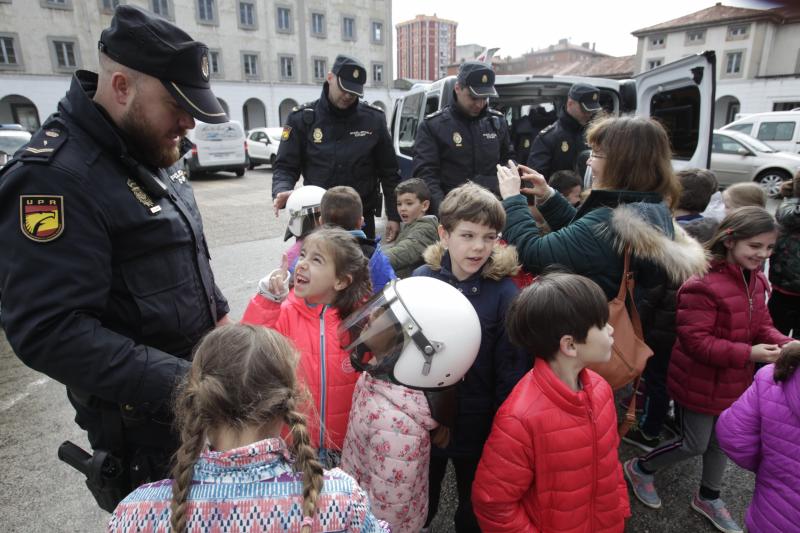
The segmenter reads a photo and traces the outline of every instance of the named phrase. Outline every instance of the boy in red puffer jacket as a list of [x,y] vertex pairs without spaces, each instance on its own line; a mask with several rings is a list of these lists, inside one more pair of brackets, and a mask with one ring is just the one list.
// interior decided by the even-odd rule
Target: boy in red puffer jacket
[[564,273],[551,273],[540,277],[520,294],[510,306],[507,317],[507,331],[512,342],[536,356],[533,370],[520,380],[498,412],[479,464],[472,490],[473,507],[482,530],[496,532],[542,531],[564,533],[591,531],[602,533],[623,532],[625,519],[630,515],[628,496],[617,451],[618,442],[617,421],[611,388],[599,375],[585,368],[588,364],[608,361],[611,355],[613,329],[608,323],[608,306],[605,294],[596,283],[582,276]]

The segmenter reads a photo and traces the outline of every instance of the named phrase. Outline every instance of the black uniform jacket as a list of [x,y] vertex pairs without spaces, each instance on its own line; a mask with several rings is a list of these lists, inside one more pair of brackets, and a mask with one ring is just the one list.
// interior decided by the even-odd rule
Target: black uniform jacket
[[[191,188],[178,164],[168,169],[148,169],[167,185],[168,193],[160,199],[147,194],[134,179],[134,170],[120,162],[127,149],[118,129],[113,126],[108,115],[90,100],[96,88],[97,74],[79,70],[73,78],[68,93],[27,146],[22,148],[0,174],[0,293],[3,326],[13,350],[27,365],[67,385],[72,397],[93,398],[147,415],[167,409],[177,379],[187,371],[192,347],[230,308],[215,284],[199,212]],[[79,410],[77,423],[90,430],[90,440],[96,445],[98,422],[90,412]]]
[[476,117],[465,115],[455,103],[437,112],[428,115],[420,125],[415,139],[412,175],[425,181],[431,190],[433,206],[437,208],[442,199],[450,190],[469,181],[474,181],[499,195],[496,166],[514,158],[514,151],[511,144],[508,124],[500,112],[486,108]]
[[583,126],[563,109],[562,109],[556,122],[541,131],[534,141],[527,162],[527,166],[539,172],[547,179],[555,172],[561,170],[572,170],[577,172],[582,176],[582,170],[578,163],[579,155],[588,148],[585,139],[585,127]]
[[273,198],[280,192],[292,190],[302,173],[304,185],[315,185],[326,189],[341,185],[353,187],[361,196],[365,214],[375,212],[380,185],[386,198],[387,215],[390,220],[399,221],[394,196],[394,189],[399,181],[398,167],[384,112],[380,109],[362,101],[356,103],[347,109],[341,110],[330,104],[327,94],[329,85],[325,82],[321,99],[299,107],[288,116],[274,167],[272,191]]

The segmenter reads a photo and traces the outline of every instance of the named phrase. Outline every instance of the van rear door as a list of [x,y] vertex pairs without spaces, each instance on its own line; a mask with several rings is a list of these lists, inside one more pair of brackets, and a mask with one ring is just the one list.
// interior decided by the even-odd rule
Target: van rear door
[[408,93],[401,98],[397,100],[392,120],[392,134],[394,148],[402,180],[408,179],[411,175],[414,143],[419,124],[424,117],[424,110],[426,98],[426,91],[418,89]]
[[716,82],[716,57],[712,50],[703,53],[687,57],[641,74],[635,77],[637,97],[636,115],[656,117],[668,131],[673,151],[673,169],[678,170],[694,167],[699,168],[709,168],[710,162]]
[[244,165],[246,160],[244,149],[244,133],[241,126],[236,122],[231,121],[223,124],[205,124],[196,128],[194,142],[197,147],[198,160],[199,166],[203,168],[230,165]]

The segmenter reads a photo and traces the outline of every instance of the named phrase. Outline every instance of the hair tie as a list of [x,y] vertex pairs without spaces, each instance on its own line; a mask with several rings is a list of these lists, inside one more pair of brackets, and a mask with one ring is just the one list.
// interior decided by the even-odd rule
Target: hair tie
[[307,517],[304,517],[301,523],[301,528],[307,526],[312,527],[314,522],[313,518],[309,516],[305,516]]

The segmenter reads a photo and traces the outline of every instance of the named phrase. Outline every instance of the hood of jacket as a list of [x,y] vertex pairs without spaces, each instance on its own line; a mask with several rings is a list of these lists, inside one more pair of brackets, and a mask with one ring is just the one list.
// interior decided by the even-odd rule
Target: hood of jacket
[[436,425],[433,419],[424,393],[381,379],[365,373],[363,379],[363,385],[367,394],[381,396],[393,405],[399,411],[409,417],[423,428],[429,429]]
[[613,211],[608,229],[612,234],[614,246],[621,255],[629,245],[634,257],[652,263],[660,267],[673,283],[680,284],[693,275],[703,275],[708,269],[708,255],[700,243],[688,235],[682,227],[670,217],[666,218],[663,211],[667,208],[662,204],[642,203],[619,204]]
[[[518,255],[515,247],[511,245],[498,244],[494,246],[491,256],[481,270],[480,276],[487,279],[491,279],[496,281],[509,276],[513,276],[518,273],[520,268]],[[433,271],[440,271],[442,267],[442,262],[447,250],[441,241],[428,247],[423,254],[424,261]]]

